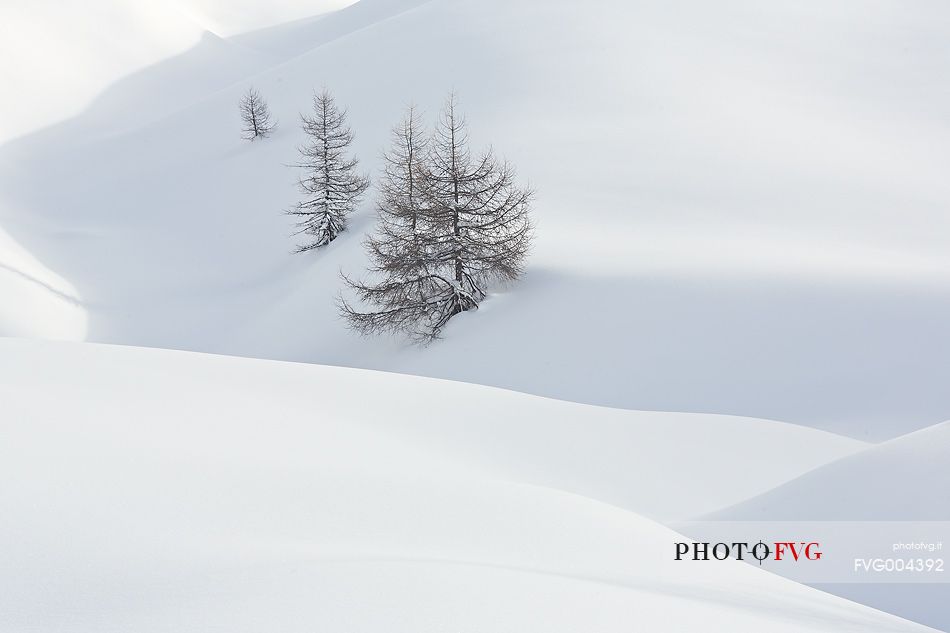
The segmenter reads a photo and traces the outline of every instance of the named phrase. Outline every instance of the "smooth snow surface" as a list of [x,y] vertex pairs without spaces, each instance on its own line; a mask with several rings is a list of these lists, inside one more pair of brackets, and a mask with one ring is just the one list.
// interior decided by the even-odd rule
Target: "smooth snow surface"
[[0,77],[7,97],[0,102],[0,143],[77,114],[113,82],[130,73],[183,52],[199,43],[203,37],[221,37],[339,9],[354,0],[186,0],[86,0],[70,2],[59,0],[8,0],[0,4]]
[[[50,2],[14,4],[17,39],[0,38],[24,64],[2,64],[5,82],[24,87],[7,106],[41,114],[63,91],[95,99],[75,118],[37,133],[18,115],[0,117],[18,139],[0,148],[0,227],[31,259],[0,249],[1,332],[367,367],[474,382],[580,402],[635,409],[710,412],[780,419],[877,442],[937,423],[950,415],[950,215],[950,92],[946,87],[950,4],[923,0],[910,11],[898,0],[754,1],[364,0],[337,13],[271,26],[272,19],[219,0],[177,5],[98,0],[103,15],[74,9],[49,17]],[[476,146],[493,144],[537,190],[538,240],[523,283],[496,292],[480,311],[453,321],[442,342],[420,351],[386,339],[360,340],[346,332],[333,306],[341,270],[356,275],[366,266],[360,242],[373,220],[369,201],[345,236],[323,252],[292,257],[291,221],[280,212],[296,200],[295,146],[301,141],[297,115],[324,85],[349,109],[358,154],[372,171],[403,106],[413,100],[434,115],[449,89],[458,90]],[[240,141],[236,101],[252,83],[267,97],[282,127],[275,137],[259,144]],[[96,59],[62,53],[21,25],[75,24],[48,39]],[[119,79],[118,74],[186,46],[188,51]],[[275,3],[284,17],[300,17],[306,2]],[[47,291],[48,301],[6,298]],[[57,279],[47,290],[28,279]],[[316,1],[314,15],[336,7]]]
[[[701,495],[736,488],[730,464],[684,457],[673,445],[702,425],[716,430],[706,442],[728,444],[740,433],[751,447],[783,439],[790,448],[782,458],[754,468],[765,477],[794,477],[790,471],[853,450],[855,442],[791,425],[720,417],[630,413],[562,403],[487,388],[362,371],[119,347],[0,340],[0,399],[4,406],[4,440],[0,445],[0,566],[0,630],[44,632],[259,631],[439,632],[565,631],[922,631],[927,629],[736,563],[674,563],[671,544],[681,537],[638,514],[654,502],[642,491],[668,488],[675,472],[689,473],[696,487],[684,502],[702,506]],[[600,479],[598,474],[612,467],[637,477]]]
[[950,422],[946,422],[868,448],[817,469],[764,494],[713,514],[711,518],[728,520],[875,521],[950,521]]
[[[765,493],[713,513],[706,519],[735,521],[949,521],[950,514],[950,422],[945,422],[862,450],[818,468]],[[950,611],[946,603],[950,587],[944,583],[919,584],[864,583],[850,584],[815,585],[826,591],[945,630],[950,631]]]
[[75,290],[63,279],[43,266],[0,228],[0,251],[3,255],[0,265],[0,291],[5,305],[17,307],[10,310],[0,310],[0,329],[8,336],[16,336],[74,340],[81,340],[86,336],[87,313],[76,295]]

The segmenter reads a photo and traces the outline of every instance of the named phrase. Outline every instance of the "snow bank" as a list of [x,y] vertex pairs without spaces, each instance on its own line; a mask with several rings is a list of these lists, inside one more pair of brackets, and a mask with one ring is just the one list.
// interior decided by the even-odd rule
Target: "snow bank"
[[0,58],[6,60],[0,67],[0,79],[9,97],[0,102],[0,143],[77,114],[112,83],[133,72],[183,52],[196,45],[207,35],[227,36],[341,8],[354,0],[274,0],[264,3],[247,0],[84,0],[80,2],[64,2],[57,0],[31,0],[27,2],[7,2],[0,4]]
[[85,337],[87,320],[86,312],[81,299],[67,282],[37,261],[0,228],[0,296],[7,309],[0,310],[0,330],[7,336],[39,337],[53,339],[81,340]]
[[[437,456],[455,469],[498,475],[539,487],[561,489],[657,518],[682,519],[718,509],[761,493],[817,467],[866,447],[865,443],[792,424],[728,416],[615,410],[547,399],[487,387],[378,372],[120,347],[53,344],[6,339],[0,384],[11,420],[23,419],[18,426],[30,439],[41,425],[52,424],[45,433],[92,433],[91,424],[138,446],[164,445],[206,430],[232,428],[241,440],[234,459],[281,461],[286,467],[303,468],[316,458],[314,442],[333,454],[340,452],[335,433],[348,425]],[[96,412],[81,424],[50,410],[40,414],[30,394],[45,387],[61,394],[69,409]],[[124,424],[133,402],[157,424]],[[207,417],[219,399],[228,403],[230,414]],[[300,445],[295,435],[306,430],[309,445]],[[742,446],[743,460],[736,460],[732,448]],[[193,379],[202,389],[185,388]],[[405,457],[393,448],[393,459]]]
[[170,2],[132,2],[128,0],[87,0],[81,3],[61,2],[54,0],[32,0],[28,2],[7,2],[0,5],[0,57],[17,62],[0,65],[0,80],[15,99],[7,98],[0,107],[0,142],[76,114],[109,84],[127,73],[184,50],[198,42],[203,31],[202,27],[188,19]]
[[[0,397],[4,404],[4,442],[0,444],[0,540],[1,628],[11,630],[134,631],[380,631],[421,633],[451,630],[573,632],[583,630],[915,631],[923,628],[738,564],[675,563],[670,552],[677,535],[629,510],[571,491],[598,484],[585,474],[614,459],[619,420],[627,418],[632,457],[626,469],[655,468],[635,461],[652,450],[679,468],[692,469],[700,489],[732,476],[722,464],[683,462],[662,438],[683,433],[690,420],[661,414],[644,421],[632,414],[555,403],[495,390],[378,373],[128,348],[10,341],[0,341]],[[751,440],[808,434],[812,448],[837,442],[824,433],[756,420]],[[586,426],[587,437],[603,441],[596,455],[575,446],[572,465],[563,463],[570,423]],[[676,491],[668,475],[644,472],[626,484],[633,500],[643,487]],[[537,484],[521,465],[557,463],[564,487]],[[721,429],[720,441],[730,441],[737,421],[712,417],[704,423]],[[504,414],[504,424],[480,426]]]
[[[865,449],[818,468],[763,494],[711,514],[707,519],[732,521],[948,521],[950,517],[950,422],[945,422]],[[825,591],[944,630],[950,630],[950,611],[946,607],[947,585],[941,583],[919,584],[871,583],[837,583],[814,585]]]
[[946,521],[950,519],[950,460],[950,422],[945,422],[868,448],[816,469],[764,494],[713,514],[711,518],[730,520]]

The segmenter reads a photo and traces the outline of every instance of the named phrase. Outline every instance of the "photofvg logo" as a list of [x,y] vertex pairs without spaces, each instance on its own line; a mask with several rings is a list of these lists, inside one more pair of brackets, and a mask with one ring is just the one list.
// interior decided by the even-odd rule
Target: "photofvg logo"
[[785,541],[768,543],[761,540],[753,544],[746,542],[691,542],[675,542],[675,560],[687,559],[697,561],[734,559],[744,561],[750,558],[758,561],[760,565],[767,560],[781,561],[786,560],[797,561],[816,561],[822,559],[821,544],[817,541]]
[[945,568],[943,543],[950,540],[950,522],[929,521],[919,522],[825,522],[793,521],[777,522],[755,521],[700,521],[679,523],[673,526],[684,537],[673,540],[671,553],[675,561],[725,561],[733,559],[806,583],[947,583],[950,577]]

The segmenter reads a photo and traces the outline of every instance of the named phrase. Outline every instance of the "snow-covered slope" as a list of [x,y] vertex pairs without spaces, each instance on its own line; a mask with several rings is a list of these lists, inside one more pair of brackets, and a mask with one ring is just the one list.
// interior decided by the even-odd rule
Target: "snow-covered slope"
[[[706,519],[730,521],[950,521],[950,422],[945,422],[865,449],[818,468],[765,493],[713,513]],[[872,583],[814,585],[829,592],[945,630],[950,630],[950,611],[945,604],[949,585],[942,583],[917,584]]]
[[27,2],[5,2],[0,5],[0,75],[7,96],[0,105],[0,142],[15,137],[76,114],[109,84],[125,74],[185,50],[198,42],[204,29],[185,14],[172,2],[131,2],[127,0],[86,0],[82,2],[63,2],[55,0],[31,0]]
[[[314,446],[298,446],[293,436],[301,427],[328,434],[323,450],[340,451],[331,429],[347,424],[422,449],[461,469],[498,475],[536,486],[562,489],[656,518],[680,519],[710,512],[764,492],[817,467],[865,448],[863,443],[821,431],[773,421],[714,415],[626,411],[558,401],[475,385],[378,372],[126,348],[1,339],[0,387],[8,420],[20,420],[20,431],[32,436],[39,426],[58,421],[83,434],[96,418],[79,424],[56,415],[54,407],[40,414],[35,407],[42,389],[62,395],[69,408],[101,413],[108,428],[138,445],[156,442],[151,424],[134,423],[117,430],[114,421],[146,414],[127,409],[137,400],[161,424],[160,437],[187,435],[204,424],[243,428],[255,438],[250,444],[291,468],[316,458]],[[725,447],[740,444],[749,452],[740,463]],[[228,412],[209,416],[210,402],[227,402]],[[55,425],[40,433],[59,435]],[[121,399],[107,396],[109,390],[122,393]],[[782,445],[780,455],[768,450]],[[246,458],[256,463],[254,451]],[[194,380],[193,389],[182,386]]]
[[[197,46],[203,37],[213,39],[342,8],[354,0],[271,0],[265,3],[248,0],[86,0],[82,2],[63,2],[59,0],[31,0],[0,3],[0,78],[7,96],[0,104],[0,143],[77,114],[111,84],[128,74]],[[190,104],[189,95],[176,92],[176,97]]]
[[[116,83],[79,118],[0,148],[0,225],[40,266],[63,279],[85,312],[85,329],[63,316],[62,337],[378,368],[476,382],[583,402],[629,408],[718,412],[788,420],[870,439],[886,439],[946,419],[950,406],[945,348],[950,347],[950,188],[943,165],[950,164],[950,98],[941,64],[950,52],[947,3],[925,0],[909,11],[897,0],[840,2],[656,1],[364,0],[322,20],[296,22],[231,39],[209,35],[195,48]],[[537,189],[538,239],[526,278],[450,326],[445,341],[423,351],[386,340],[359,341],[344,330],[333,305],[341,269],[356,275],[366,264],[359,242],[373,222],[369,203],[346,236],[322,253],[292,257],[291,225],[281,211],[293,203],[297,115],[324,84],[349,108],[360,155],[371,169],[404,105],[413,99],[433,115],[448,89],[458,89],[477,145],[494,144]],[[283,127],[275,139],[249,145],[239,140],[235,103],[250,83],[268,98]],[[27,331],[35,308],[8,300],[0,305],[7,334]],[[3,283],[27,284],[4,252]]]
[[762,495],[714,513],[711,518],[733,520],[868,521],[950,521],[950,422],[946,422],[868,448],[819,468]]
[[45,267],[0,228],[0,295],[7,309],[0,311],[0,328],[6,336],[38,337],[55,339],[82,340],[86,334],[87,313],[75,295],[75,290],[63,279]]
[[[913,631],[926,629],[731,561],[711,564],[672,561],[672,542],[681,537],[626,508],[601,502],[612,497],[639,503],[645,488],[676,490],[672,468],[690,471],[697,487],[707,492],[735,477],[728,464],[681,459],[667,440],[704,424],[718,430],[707,442],[730,443],[739,432],[751,442],[789,440],[787,463],[757,467],[766,476],[784,471],[795,455],[802,463],[852,447],[850,441],[788,425],[708,416],[646,416],[560,403],[495,390],[378,373],[140,349],[5,340],[0,343],[0,396],[4,415],[0,460],[0,585],[2,630],[69,631],[326,631],[434,633],[448,630],[608,631]],[[596,479],[603,463],[624,459],[616,444],[625,435],[632,457],[623,466],[642,475],[624,482]],[[569,428],[584,425],[586,444],[601,443],[587,453]],[[671,463],[667,473],[651,472],[662,459]]]

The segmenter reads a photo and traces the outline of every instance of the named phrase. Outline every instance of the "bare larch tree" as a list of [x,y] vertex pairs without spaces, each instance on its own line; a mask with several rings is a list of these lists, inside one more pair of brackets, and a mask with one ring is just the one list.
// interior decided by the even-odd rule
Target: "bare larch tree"
[[325,90],[313,98],[313,115],[301,115],[303,128],[309,139],[308,143],[298,148],[302,159],[298,166],[306,171],[299,181],[299,187],[305,198],[287,213],[299,217],[296,234],[307,235],[306,242],[298,246],[297,252],[303,252],[329,244],[346,228],[347,218],[354,210],[369,185],[368,177],[357,173],[358,160],[348,155],[353,136],[346,122],[346,112],[337,107],[332,96]]
[[242,137],[246,140],[252,140],[269,136],[276,128],[276,122],[272,118],[267,104],[258,91],[253,88],[249,88],[248,92],[243,96],[239,105],[240,113],[243,122]]
[[383,331],[415,333],[419,324],[425,322],[431,310],[430,298],[438,294],[440,281],[437,273],[438,263],[428,261],[425,234],[427,224],[421,190],[421,177],[428,141],[416,109],[411,106],[407,111],[402,122],[393,129],[391,147],[383,156],[384,164],[382,178],[378,186],[377,206],[378,218],[376,233],[367,237],[364,244],[370,260],[370,273],[379,282],[368,283],[343,277],[362,303],[374,305],[376,310],[362,312],[341,297],[341,310],[352,328],[364,334]]
[[401,218],[415,217],[414,245],[404,239],[398,242],[401,248],[411,248],[412,257],[402,257],[396,266],[380,266],[379,247],[394,243],[391,226],[402,235],[407,235],[400,223],[380,223],[379,235],[367,241],[375,265],[373,272],[383,276],[378,285],[354,284],[359,299],[374,305],[370,312],[360,312],[343,302],[344,314],[353,328],[362,333],[404,331],[417,340],[426,342],[438,337],[442,329],[454,315],[477,308],[486,295],[491,282],[515,280],[520,276],[532,237],[532,226],[529,215],[531,191],[516,184],[514,169],[507,163],[496,159],[490,150],[475,158],[471,154],[465,121],[458,111],[454,93],[448,98],[424,155],[412,165],[416,190],[412,203],[413,215],[402,213]]
[[446,300],[442,317],[438,322],[443,324],[455,314],[475,308],[486,295],[486,285],[494,280],[513,280],[519,278],[530,245],[532,230],[529,214],[531,190],[516,186],[514,169],[507,163],[496,161],[491,149],[474,159],[471,154],[465,120],[457,111],[457,98],[452,94],[447,101],[434,132],[431,150],[422,175],[423,189],[429,222],[433,225],[431,242],[436,250],[435,257],[449,267],[453,283],[453,296]]

